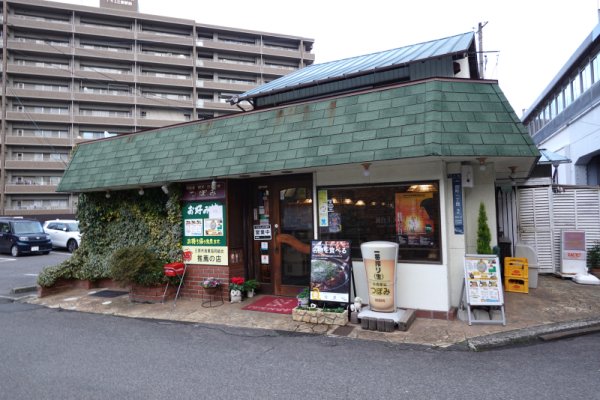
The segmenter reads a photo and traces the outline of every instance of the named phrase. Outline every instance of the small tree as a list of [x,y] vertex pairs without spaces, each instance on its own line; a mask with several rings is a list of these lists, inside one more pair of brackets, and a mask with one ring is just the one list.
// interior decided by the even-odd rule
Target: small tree
[[480,203],[478,220],[477,241],[477,254],[492,254],[492,250],[490,246],[491,239],[491,235],[490,230],[487,223],[487,216],[484,204]]

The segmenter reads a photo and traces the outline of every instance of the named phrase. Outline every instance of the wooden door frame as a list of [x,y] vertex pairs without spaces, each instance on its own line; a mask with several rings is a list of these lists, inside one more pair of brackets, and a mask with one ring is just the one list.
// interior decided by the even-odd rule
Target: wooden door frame
[[[269,251],[271,274],[271,283],[265,284],[261,282],[263,286],[263,292],[286,296],[294,296],[302,286],[282,285],[281,245],[288,245],[305,254],[310,253],[310,246],[296,239],[292,235],[280,234],[275,230],[275,224],[281,227],[279,191],[284,185],[297,186],[307,186],[312,192],[313,186],[313,174],[299,174],[282,176],[263,177],[250,180],[250,192],[252,200],[248,205],[250,211],[248,214],[249,234],[253,235],[254,214],[255,200],[259,186],[267,186],[269,190],[269,221],[272,232],[272,238],[269,242]],[[250,270],[259,278],[261,266],[260,257],[260,250],[253,237],[249,237],[252,243],[249,247],[252,254],[248,257]],[[310,224],[315,224],[313,217]],[[316,195],[312,193],[313,199]]]

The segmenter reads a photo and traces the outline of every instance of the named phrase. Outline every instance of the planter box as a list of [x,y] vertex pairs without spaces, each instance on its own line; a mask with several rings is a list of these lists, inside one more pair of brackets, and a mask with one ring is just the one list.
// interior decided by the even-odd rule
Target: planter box
[[292,311],[292,317],[294,321],[304,322],[308,323],[317,324],[344,326],[348,323],[348,311],[345,309],[343,313],[330,312],[326,312],[321,309],[315,309],[309,310],[296,307]]
[[[165,290],[166,283],[165,285],[151,286],[152,287],[133,285],[130,290],[129,297],[130,301],[134,302],[145,303],[159,303],[163,302],[163,297]],[[177,287],[173,285],[169,285],[164,301],[174,299],[176,293]]]

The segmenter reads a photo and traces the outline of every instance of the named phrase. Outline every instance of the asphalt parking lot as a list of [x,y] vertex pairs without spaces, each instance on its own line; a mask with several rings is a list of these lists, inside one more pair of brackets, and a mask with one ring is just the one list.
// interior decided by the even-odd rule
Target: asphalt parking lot
[[46,267],[56,265],[69,258],[71,254],[65,251],[53,251],[49,254],[45,255],[28,255],[17,257],[13,257],[7,254],[0,254],[0,298],[11,299],[18,299],[35,293],[35,288],[38,274]]

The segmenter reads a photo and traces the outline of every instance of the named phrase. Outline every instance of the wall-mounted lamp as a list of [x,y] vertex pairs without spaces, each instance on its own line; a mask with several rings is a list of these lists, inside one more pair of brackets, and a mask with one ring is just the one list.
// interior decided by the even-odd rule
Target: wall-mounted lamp
[[161,189],[166,195],[169,194],[168,186],[165,184],[166,185],[162,185],[161,188]]
[[216,191],[217,187],[217,183],[215,179],[213,179],[211,183],[211,189],[212,191]]
[[479,167],[480,171],[485,171],[486,169],[486,158],[484,157],[480,157],[482,158],[477,158],[477,159],[479,163]]
[[144,189],[142,188],[141,187],[138,191],[138,193],[140,196],[144,195]]
[[371,163],[362,163],[363,170],[363,174],[366,178],[367,177],[370,175],[370,170],[369,170]]
[[359,199],[355,204],[357,206],[364,206],[366,205],[364,201]]
[[111,195],[109,191],[106,191],[105,197],[108,199],[112,196]]

